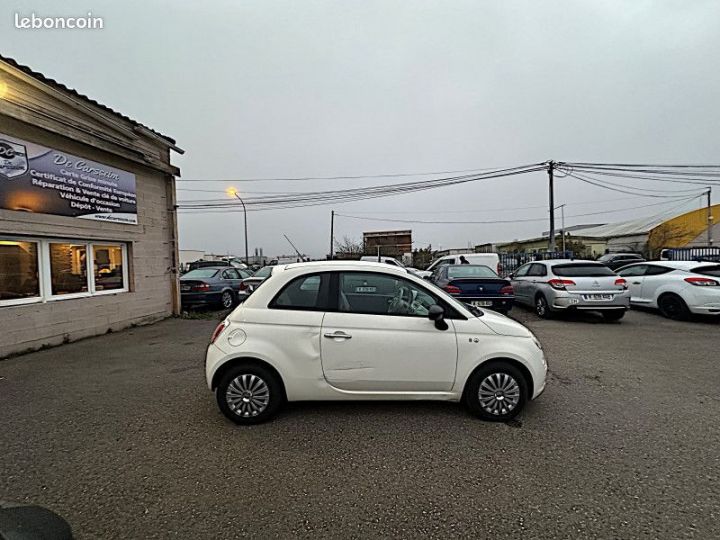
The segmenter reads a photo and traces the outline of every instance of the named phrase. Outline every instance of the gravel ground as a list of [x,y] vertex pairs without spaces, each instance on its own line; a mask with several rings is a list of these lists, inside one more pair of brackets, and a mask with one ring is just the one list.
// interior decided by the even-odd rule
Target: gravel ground
[[237,428],[222,417],[203,381],[203,353],[215,321],[173,319],[0,362],[0,499],[39,503],[68,518],[78,538],[211,538],[366,537],[659,538],[720,538],[720,398],[720,324],[713,322],[677,323],[643,312],[632,312],[620,323],[605,323],[591,315],[579,320],[542,321],[518,309],[513,315],[532,328],[546,347],[551,371],[548,390],[511,425],[478,422],[457,405],[440,403],[294,404],[274,422],[248,428]]

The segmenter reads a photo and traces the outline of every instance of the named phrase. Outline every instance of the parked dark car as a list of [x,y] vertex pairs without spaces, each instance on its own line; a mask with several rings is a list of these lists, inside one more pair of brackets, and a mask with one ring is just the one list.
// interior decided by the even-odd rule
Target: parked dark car
[[476,307],[492,309],[501,313],[505,314],[512,308],[514,300],[514,293],[510,280],[499,277],[497,273],[488,266],[461,264],[459,265],[443,265],[438,267],[428,279],[437,286],[461,301]]
[[184,307],[204,306],[214,306],[229,308],[237,304],[240,300],[239,294],[244,277],[250,277],[246,271],[228,266],[214,266],[194,269],[180,277],[181,300]]
[[271,275],[273,267],[269,265],[259,269],[253,274],[244,279],[243,280],[239,288],[239,297],[241,301],[248,297],[261,283]]
[[641,262],[645,262],[645,259],[641,255],[633,253],[612,253],[601,256],[598,261],[614,271],[629,264]]

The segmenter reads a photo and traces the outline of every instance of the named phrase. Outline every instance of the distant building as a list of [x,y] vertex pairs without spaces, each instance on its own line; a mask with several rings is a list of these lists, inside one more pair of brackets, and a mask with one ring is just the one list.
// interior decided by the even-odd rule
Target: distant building
[[395,231],[385,231],[363,232],[363,245],[365,254],[378,254],[397,258],[401,259],[404,254],[412,251],[412,230],[397,230]]
[[[701,208],[673,217],[654,216],[621,222],[601,225],[588,225],[565,228],[565,244],[576,246],[581,243],[584,247],[584,252],[575,254],[582,256],[599,256],[607,251],[612,252],[632,251],[642,253],[650,257],[658,256],[661,249],[666,248],[693,247],[706,246],[720,237],[720,205],[710,206],[710,216],[707,208]],[[548,234],[539,237],[497,244],[498,252],[531,252],[546,251],[548,246]],[[562,236],[558,235],[556,239],[557,248],[561,250]]]

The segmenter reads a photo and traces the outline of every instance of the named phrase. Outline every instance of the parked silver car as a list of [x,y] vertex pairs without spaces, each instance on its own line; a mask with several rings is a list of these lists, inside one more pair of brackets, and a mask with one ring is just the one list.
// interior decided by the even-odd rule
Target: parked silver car
[[554,313],[569,310],[582,310],[599,311],[606,320],[618,320],[622,318],[629,307],[630,298],[626,281],[604,265],[594,261],[561,259],[563,260],[534,261],[521,266],[511,276],[511,281],[515,294],[515,302],[533,307],[538,315],[543,318],[550,318]]

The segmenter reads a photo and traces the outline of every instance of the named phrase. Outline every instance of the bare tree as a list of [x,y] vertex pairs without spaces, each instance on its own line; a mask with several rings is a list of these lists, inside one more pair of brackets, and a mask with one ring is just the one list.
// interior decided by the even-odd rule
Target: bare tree
[[335,253],[338,259],[354,259],[362,256],[364,250],[362,242],[360,242],[352,239],[345,236],[341,242],[335,240]]

